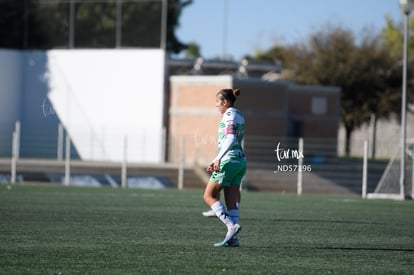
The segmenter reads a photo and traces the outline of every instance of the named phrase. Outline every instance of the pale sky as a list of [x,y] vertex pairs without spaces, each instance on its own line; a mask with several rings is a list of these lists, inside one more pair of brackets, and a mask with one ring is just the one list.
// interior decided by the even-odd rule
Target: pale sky
[[200,45],[202,56],[206,58],[213,58],[224,54],[229,55],[238,60],[246,54],[254,54],[257,49],[265,50],[276,44],[282,45],[304,40],[312,30],[319,29],[327,23],[344,26],[354,31],[357,36],[366,27],[380,31],[385,25],[385,15],[389,16],[396,21],[402,21],[398,0],[195,0],[192,4],[184,9],[180,18],[180,26],[177,31],[177,35],[182,42],[187,43],[193,41]]

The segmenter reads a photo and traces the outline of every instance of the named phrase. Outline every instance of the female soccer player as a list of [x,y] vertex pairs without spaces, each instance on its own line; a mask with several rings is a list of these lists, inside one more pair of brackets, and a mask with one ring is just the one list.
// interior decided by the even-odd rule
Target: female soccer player
[[[204,192],[204,201],[209,205],[216,215],[227,227],[227,233],[223,241],[215,244],[215,246],[239,246],[237,235],[241,228],[238,222],[239,218],[240,185],[246,170],[246,158],[242,146],[242,142],[244,135],[245,124],[243,114],[233,106],[240,93],[240,89],[221,89],[216,96],[216,106],[223,116],[218,128],[218,153],[206,170],[213,173],[212,174]],[[220,193],[223,189],[227,210],[220,200]]]

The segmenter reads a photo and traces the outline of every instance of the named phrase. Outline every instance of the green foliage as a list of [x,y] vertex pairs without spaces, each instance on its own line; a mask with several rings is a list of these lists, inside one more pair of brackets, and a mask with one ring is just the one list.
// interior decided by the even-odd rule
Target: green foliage
[[249,57],[248,59],[253,59],[257,61],[267,62],[271,62],[280,61],[280,62],[285,63],[285,50],[283,47],[279,46],[275,46],[264,52],[265,51],[262,51],[258,50],[255,55],[254,58]]
[[218,219],[201,217],[201,212],[207,208],[202,200],[202,190],[145,190],[101,188],[83,188],[56,186],[14,186],[0,185],[0,274],[216,274],[220,273],[241,274],[411,274],[414,261],[412,203],[408,201],[364,200],[354,197],[314,196],[301,196],[243,192],[241,222],[243,229],[240,234],[241,247],[237,248],[214,248],[213,243],[222,239],[226,231],[225,227]]
[[167,28],[167,49],[168,51],[176,54],[179,53],[187,47],[187,45],[180,42],[175,34],[175,30],[179,25],[179,18],[183,9],[188,5],[192,4],[193,0],[168,0],[168,5]]
[[[385,45],[387,46],[390,55],[394,58],[398,59],[402,59],[403,51],[404,31],[404,27],[402,22],[397,22],[393,21],[389,16],[385,18],[386,23],[382,33]],[[408,47],[410,53],[414,53],[414,33],[412,30],[414,30],[414,18],[410,17],[409,29],[411,30],[409,35],[409,42]]]
[[116,7],[115,3],[107,2],[109,3],[81,3],[76,5],[75,34],[75,41],[74,46],[84,48],[100,48],[115,47],[116,14]]
[[197,58],[201,56],[200,47],[196,42],[192,42],[188,43],[187,47],[184,52],[185,54],[185,58],[192,59],[193,59]]
[[368,120],[373,112],[379,117],[386,117],[391,113],[388,107],[390,97],[384,98],[388,90],[387,82],[390,76],[390,69],[395,62],[389,55],[386,47],[384,47],[380,38],[367,32],[358,44],[352,32],[342,28],[327,28],[310,36],[307,46],[302,46],[295,58],[297,65],[294,76],[294,80],[307,84],[316,84],[340,86],[342,90],[341,101],[341,115],[343,124],[352,130]]
[[[133,47],[156,48],[161,46],[161,31],[162,1],[126,1],[102,0],[100,1],[77,1],[73,3],[75,16],[73,46],[81,48],[112,48],[117,46],[116,33],[119,29],[120,44],[123,47]],[[13,48],[33,48],[37,49],[60,48],[70,48],[70,21],[71,1],[45,1],[27,0],[23,1],[3,0],[0,4],[0,47]],[[179,19],[182,9],[193,2],[191,0],[168,0],[166,37],[167,41],[166,47],[169,52],[179,53],[188,46],[179,41],[175,34],[175,30],[179,25]],[[117,26],[117,18],[121,26]]]
[[372,114],[375,114],[376,119],[387,118],[393,113],[400,113],[401,107],[401,98],[400,93],[402,71],[400,66],[402,50],[402,35],[391,20],[387,18],[387,27],[380,35],[365,29],[360,36],[356,37],[353,32],[346,28],[339,26],[326,25],[310,34],[307,40],[283,48],[275,47],[254,57],[259,60],[278,58],[283,59],[286,68],[292,72],[288,75],[290,79],[298,83],[320,85],[329,85],[341,87],[341,120],[346,130],[346,152],[350,153],[350,138],[353,130],[370,120]]
[[383,35],[384,41],[387,46],[389,50],[390,55],[396,58],[400,58],[402,57],[403,49],[403,30],[401,24],[399,27],[390,17],[386,17],[385,20],[386,20],[386,24],[383,30]]
[[11,0],[7,1],[0,1],[0,47],[5,48],[21,48],[23,45],[23,36],[24,20],[22,20],[23,17],[24,1],[14,1]]

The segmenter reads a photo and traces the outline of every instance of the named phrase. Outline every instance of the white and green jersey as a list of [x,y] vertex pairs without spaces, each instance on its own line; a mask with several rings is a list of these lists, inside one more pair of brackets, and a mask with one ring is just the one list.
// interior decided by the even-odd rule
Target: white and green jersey
[[222,119],[219,124],[218,131],[218,154],[214,160],[219,160],[222,162],[228,160],[236,160],[241,158],[245,158],[242,146],[244,136],[245,128],[245,123],[243,115],[240,111],[232,107],[227,109],[223,115]]

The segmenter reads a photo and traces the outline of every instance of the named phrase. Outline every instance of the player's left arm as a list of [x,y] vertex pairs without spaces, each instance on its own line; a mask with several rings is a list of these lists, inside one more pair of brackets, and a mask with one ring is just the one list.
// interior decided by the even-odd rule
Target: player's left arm
[[215,163],[220,161],[226,153],[230,150],[234,143],[236,143],[237,139],[237,127],[234,121],[231,120],[226,122],[226,126],[224,130],[225,138],[224,138],[220,147],[220,150],[218,154],[213,161]]

